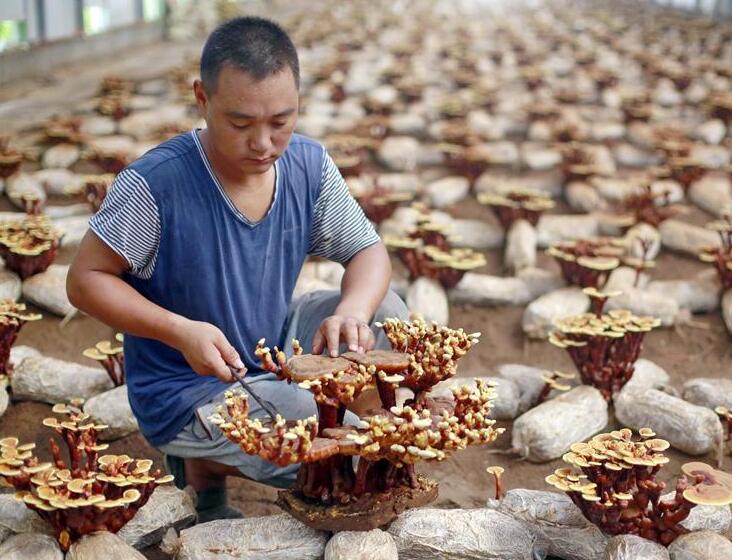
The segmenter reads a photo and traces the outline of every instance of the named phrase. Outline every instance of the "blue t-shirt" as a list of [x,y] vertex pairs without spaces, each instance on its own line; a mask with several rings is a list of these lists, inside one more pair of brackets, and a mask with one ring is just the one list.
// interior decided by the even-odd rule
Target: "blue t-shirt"
[[[295,134],[286,150],[276,163],[275,195],[267,215],[254,224],[239,212],[216,178],[202,148],[196,131],[175,137],[148,152],[119,175],[89,226],[102,241],[128,260],[130,270],[122,277],[147,299],[186,318],[216,324],[239,353],[252,376],[261,371],[253,351],[257,340],[264,337],[269,345],[284,347],[285,322],[295,283],[307,254],[319,255],[344,263],[364,248],[378,241],[378,236],[349,193],[335,165],[319,143]],[[195,374],[179,351],[157,341],[126,334],[124,344],[125,366],[130,404],[144,435],[152,445],[159,446],[171,441],[191,419],[194,410],[227,387],[215,377]]]

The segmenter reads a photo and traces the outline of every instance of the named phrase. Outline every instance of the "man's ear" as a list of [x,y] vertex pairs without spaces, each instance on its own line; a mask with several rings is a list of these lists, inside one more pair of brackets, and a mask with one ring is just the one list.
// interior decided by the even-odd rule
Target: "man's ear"
[[196,102],[198,110],[199,116],[204,119],[207,117],[207,112],[209,101],[208,96],[205,90],[203,83],[200,79],[196,79],[193,84],[193,89]]

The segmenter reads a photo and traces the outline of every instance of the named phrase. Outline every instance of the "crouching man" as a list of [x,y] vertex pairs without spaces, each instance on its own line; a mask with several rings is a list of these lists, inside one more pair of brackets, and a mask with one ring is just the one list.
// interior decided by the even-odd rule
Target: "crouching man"
[[[317,414],[312,394],[262,371],[253,352],[257,341],[264,337],[269,345],[289,349],[291,338],[298,338],[306,351],[337,355],[341,346],[355,352],[389,345],[372,327],[374,321],[389,317],[407,318],[404,303],[388,289],[391,272],[389,256],[322,144],[294,133],[298,112],[299,63],[295,48],[284,30],[268,20],[246,17],[228,21],[211,33],[202,53],[199,79],[193,85],[199,113],[208,126],[180,135],[152,149],[118,175],[99,212],[93,218],[68,275],[67,292],[73,305],[125,334],[125,365],[130,405],[148,442],[165,453],[166,463],[180,487],[189,483],[198,493],[199,521],[241,515],[225,505],[226,476],[243,476],[283,488],[294,482],[296,466],[282,469],[243,453],[206,420],[234,381],[229,367],[244,371],[253,388],[289,420]],[[321,256],[346,266],[340,291],[317,291],[291,301],[296,280],[307,255]],[[251,400],[251,416],[262,417],[265,413]]]

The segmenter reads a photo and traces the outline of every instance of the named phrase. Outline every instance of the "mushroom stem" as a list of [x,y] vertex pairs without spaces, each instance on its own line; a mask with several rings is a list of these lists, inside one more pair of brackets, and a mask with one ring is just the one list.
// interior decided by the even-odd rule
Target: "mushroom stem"
[[374,463],[360,456],[358,463],[353,491],[354,496],[358,497],[362,495],[366,492],[367,482],[367,478],[370,470]]
[[378,392],[382,405],[384,409],[388,410],[392,407],[396,406],[396,391],[392,385],[377,378],[376,380],[376,384]]
[[325,403],[317,403],[319,423],[318,426],[318,433],[322,433],[325,429],[334,428],[338,425],[338,407]]
[[500,500],[503,496],[503,489],[501,481],[501,475],[496,473],[495,478],[495,498],[496,500]]
[[504,468],[498,466],[487,467],[486,471],[494,477],[495,491],[495,499],[498,500],[502,499],[503,495],[503,487],[501,478],[504,472]]

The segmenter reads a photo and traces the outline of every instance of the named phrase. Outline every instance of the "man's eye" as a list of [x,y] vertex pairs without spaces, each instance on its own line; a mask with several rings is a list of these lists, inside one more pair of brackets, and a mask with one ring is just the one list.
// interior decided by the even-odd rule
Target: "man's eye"
[[249,124],[239,125],[232,123],[232,126],[235,128],[240,129],[244,129],[249,128]]
[[287,123],[287,121],[277,121],[273,123],[273,126],[276,128],[280,128],[284,127]]

